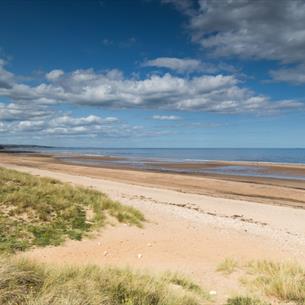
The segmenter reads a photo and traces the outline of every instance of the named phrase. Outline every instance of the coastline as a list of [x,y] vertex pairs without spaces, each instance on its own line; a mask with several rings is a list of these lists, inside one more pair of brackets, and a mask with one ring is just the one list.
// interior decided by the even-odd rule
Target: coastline
[[[144,214],[147,221],[142,229],[122,224],[110,225],[90,238],[79,241],[68,241],[61,246],[51,246],[44,248],[38,248],[19,254],[19,256],[56,265],[75,265],[94,264],[102,266],[114,266],[127,267],[154,272],[172,271],[182,272],[193,278],[209,290],[217,290],[217,304],[222,304],[227,296],[244,290],[238,279],[239,273],[231,277],[225,277],[215,271],[220,262],[227,258],[232,257],[242,264],[260,258],[274,261],[293,260],[305,264],[304,208],[296,209],[291,205],[282,206],[271,204],[271,202],[259,203],[254,196],[251,201],[242,199],[235,194],[233,199],[221,196],[212,189],[213,185],[232,188],[232,181],[181,175],[123,170],[107,169],[70,165],[58,163],[49,156],[29,157],[17,155],[1,158],[0,166],[37,175],[50,177],[70,184],[84,186],[104,192],[111,198],[138,209]],[[238,184],[238,189],[250,192],[246,187],[258,185],[243,182]],[[200,189],[209,182],[210,194],[201,194]],[[183,182],[178,189],[173,186],[173,180]],[[198,182],[201,188],[192,189]],[[288,187],[290,194],[297,191]],[[259,184],[265,190],[271,187]]]
[[[99,178],[136,185],[140,185],[174,190],[184,193],[190,193],[199,194],[222,198],[237,199],[279,205],[291,206],[299,208],[305,208],[305,181],[301,180],[279,179],[221,174],[207,174],[164,172],[157,170],[149,170],[137,169],[124,165],[116,163],[114,167],[113,162],[98,165],[94,164],[74,164],[60,160],[62,155],[40,154],[22,154],[2,153],[0,156],[2,163],[18,165],[36,168],[69,173],[79,175],[95,178]],[[305,165],[300,166],[292,165],[286,166],[282,164],[270,165],[272,166],[262,166],[267,170],[277,171],[278,170],[286,170],[295,172],[305,172]],[[202,164],[192,163],[194,167],[203,166],[222,166],[227,164],[231,165],[236,163],[226,161],[222,162],[214,162]],[[112,161],[113,157],[92,157],[104,161]],[[92,159],[88,156],[81,156],[81,158]],[[257,163],[247,163],[248,167]],[[178,166],[175,163],[171,166]],[[179,164],[183,167],[186,164]]]

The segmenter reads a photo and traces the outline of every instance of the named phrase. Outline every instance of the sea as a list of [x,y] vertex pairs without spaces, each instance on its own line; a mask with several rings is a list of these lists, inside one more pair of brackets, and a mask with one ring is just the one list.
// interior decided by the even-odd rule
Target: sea
[[81,147],[75,148],[51,147],[43,149],[48,151],[81,154],[88,155],[120,157],[130,159],[145,159],[163,161],[182,162],[187,161],[195,162],[223,160],[228,161],[246,161],[261,162],[284,163],[300,163],[305,164],[305,148],[224,148],[91,148]]

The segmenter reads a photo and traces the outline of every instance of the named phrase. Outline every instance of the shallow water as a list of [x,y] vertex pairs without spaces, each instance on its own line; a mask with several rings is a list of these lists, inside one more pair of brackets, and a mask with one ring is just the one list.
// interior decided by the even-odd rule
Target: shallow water
[[[125,166],[130,168],[152,170],[162,171],[166,172],[208,174],[221,174],[241,176],[258,177],[305,180],[305,174],[296,175],[283,171],[271,172],[259,166],[253,166],[233,165],[217,166],[210,168],[182,167],[166,166],[173,162],[183,163],[194,162],[219,161],[219,160],[230,161],[270,162],[275,163],[294,163],[305,164],[305,149],[278,149],[280,148],[268,149],[228,148],[88,148],[84,147],[80,148],[54,147],[34,147],[29,149],[35,151],[53,153],[65,153],[75,155],[74,159],[62,157],[61,159],[77,164],[103,166],[107,165],[116,166]],[[120,160],[111,160],[81,159],[76,155],[120,157]],[[162,165],[157,164],[162,161]]]
[[56,152],[62,152],[83,154],[90,155],[113,156],[127,158],[131,160],[144,159],[175,161],[208,161],[215,160],[238,161],[251,161],[264,162],[287,163],[301,163],[305,164],[305,148],[294,149],[283,149],[279,148],[269,149],[228,148],[67,148],[55,147],[53,148],[44,148],[43,151]]

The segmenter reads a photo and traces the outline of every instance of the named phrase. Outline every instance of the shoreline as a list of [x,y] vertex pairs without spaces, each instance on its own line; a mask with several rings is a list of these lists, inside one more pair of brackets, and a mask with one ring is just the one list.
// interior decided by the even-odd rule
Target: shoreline
[[[135,185],[139,185],[169,189],[178,191],[182,193],[190,193],[206,195],[213,197],[235,199],[239,199],[276,205],[280,205],[291,206],[299,208],[305,208],[305,182],[302,180],[291,180],[256,177],[208,174],[203,175],[199,174],[165,172],[155,171],[137,170],[133,168],[121,166],[114,167],[112,166],[80,165],[62,161],[55,155],[35,154],[0,154],[0,162],[4,163],[31,167],[36,168],[69,173],[79,175],[95,178],[100,178],[115,181],[129,183]],[[294,171],[305,170],[305,166],[300,168],[293,168]]]
[[[92,167],[96,167],[125,170],[145,171],[149,172],[164,173],[182,174],[203,176],[220,178],[225,177],[229,179],[243,180],[241,178],[271,179],[278,180],[305,181],[305,163],[289,163],[277,162],[255,161],[231,161],[225,160],[185,161],[178,161],[149,158],[129,158],[117,156],[113,156],[72,153],[53,153],[18,151],[9,152],[0,150],[3,155],[20,155],[38,157],[36,156],[49,157],[55,159],[66,164]],[[229,168],[236,167],[234,170]]]
[[[215,163],[222,165],[238,165],[261,166],[266,166],[283,167],[281,166],[296,168],[305,168],[305,162],[292,162],[270,161],[237,160],[215,159],[173,159],[165,158],[149,157],[151,158],[137,156],[136,158],[145,162],[163,163],[170,164],[211,164]],[[60,152],[56,151],[52,152],[45,151],[23,150],[12,150],[0,149],[0,154],[20,154],[37,156],[39,155],[43,156],[64,157],[70,158],[89,159],[95,160],[116,161],[127,161],[132,159],[126,157],[115,155],[105,155],[89,153],[70,152],[66,151]],[[302,150],[305,148],[294,148]]]

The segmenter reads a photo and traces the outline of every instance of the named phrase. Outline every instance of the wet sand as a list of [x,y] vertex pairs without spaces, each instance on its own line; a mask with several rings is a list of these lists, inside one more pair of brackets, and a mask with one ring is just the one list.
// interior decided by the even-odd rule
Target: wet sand
[[[0,156],[0,162],[5,163],[63,172],[77,175],[104,179],[138,185],[155,187],[174,190],[184,193],[191,193],[207,195],[215,197],[246,200],[256,202],[267,203],[275,205],[283,205],[301,208],[305,208],[305,180],[279,179],[219,174],[208,174],[162,173],[157,170],[153,171],[136,170],[124,165],[117,164],[113,167],[113,162],[108,163],[107,166],[87,165],[72,164],[67,161],[62,161],[62,156],[56,155],[28,154],[12,154],[2,153]],[[241,164],[248,166],[261,166],[263,170],[272,172],[283,171],[288,171],[294,175],[305,174],[305,165],[289,164],[265,164],[249,162],[227,162],[224,161],[220,162],[177,164],[172,164],[172,166],[187,166],[212,168],[210,167]],[[94,157],[100,161],[113,161],[112,157]],[[92,159],[88,156],[84,156],[80,158],[87,158]]]

